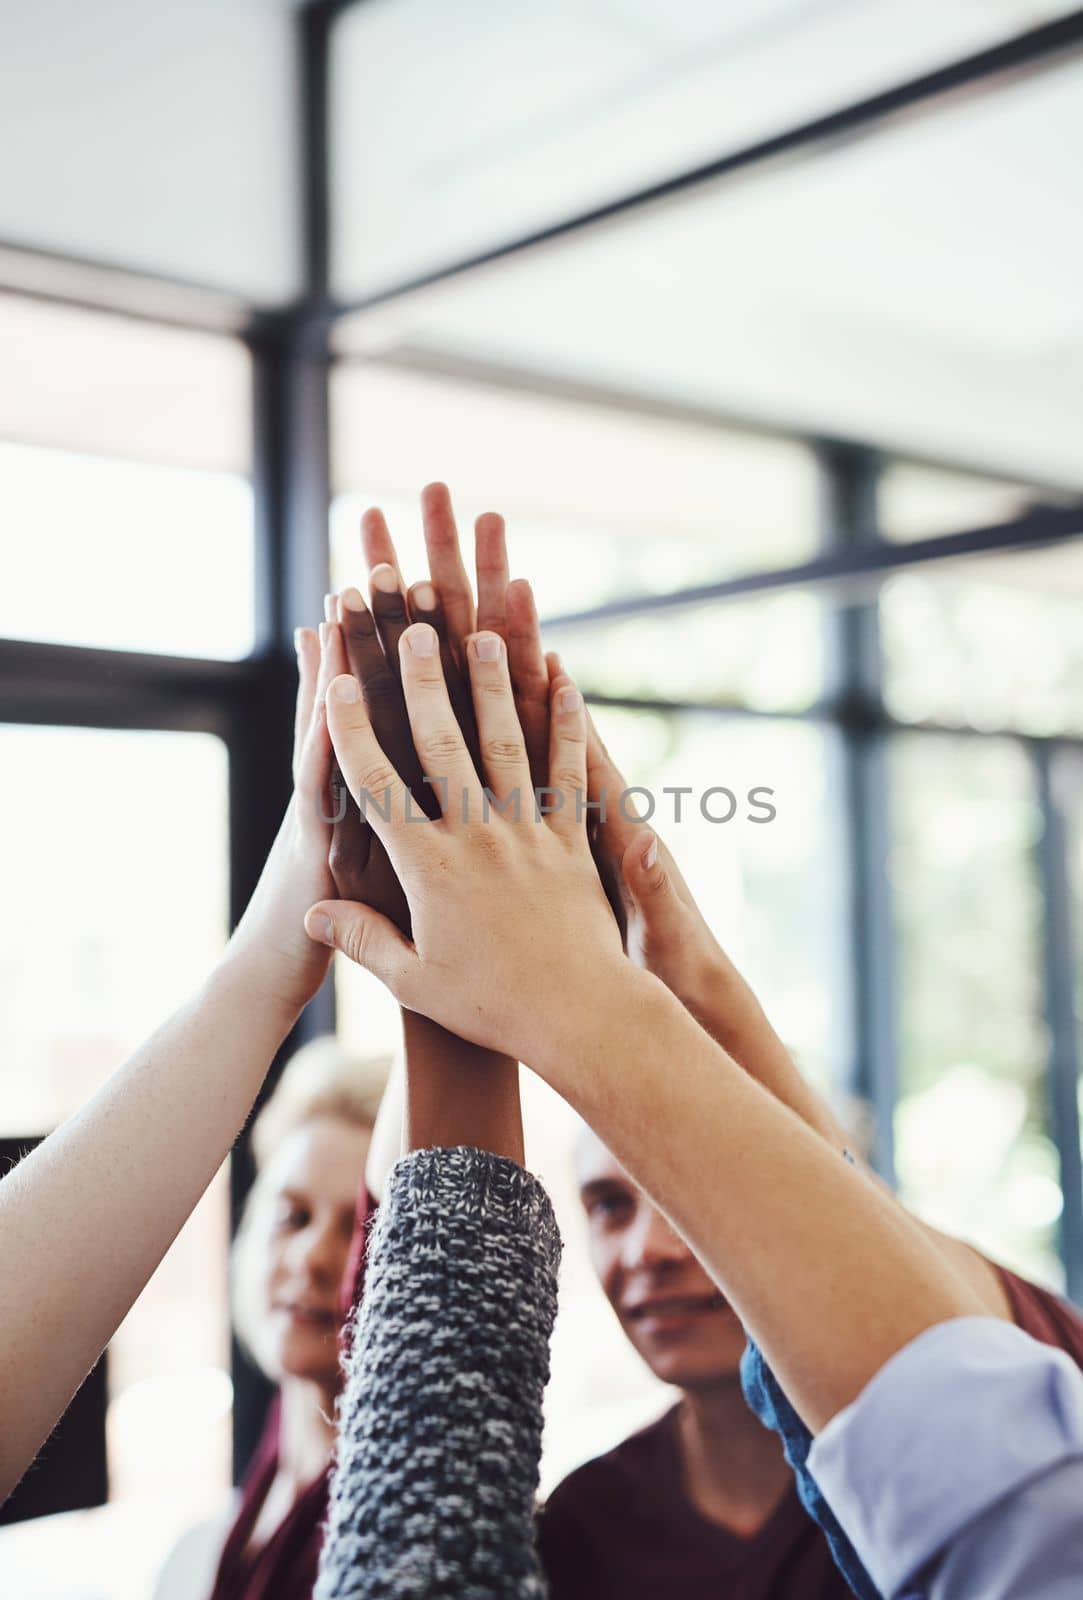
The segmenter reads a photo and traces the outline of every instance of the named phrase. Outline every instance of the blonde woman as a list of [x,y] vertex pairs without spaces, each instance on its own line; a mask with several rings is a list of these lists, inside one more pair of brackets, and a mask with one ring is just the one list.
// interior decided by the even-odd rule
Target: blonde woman
[[312,1041],[294,1055],[252,1128],[252,1145],[257,1171],[234,1243],[232,1263],[234,1326],[243,1348],[278,1389],[224,1538],[221,1521],[193,1528],[178,1544],[159,1579],[158,1597],[212,1593],[216,1600],[308,1600],[314,1584],[327,1502],[328,1466],[334,1438],[333,1420],[339,1387],[339,1335],[357,1210],[389,1059],[361,1059],[329,1035]]

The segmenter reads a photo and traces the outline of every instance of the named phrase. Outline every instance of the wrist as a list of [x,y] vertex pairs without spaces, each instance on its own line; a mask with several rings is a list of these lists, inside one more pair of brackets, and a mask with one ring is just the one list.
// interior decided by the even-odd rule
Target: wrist
[[688,964],[680,985],[673,986],[674,994],[702,1027],[730,1053],[735,1053],[755,1039],[767,1024],[767,1019],[753,991],[720,949],[716,946]]
[[550,1004],[536,1026],[536,1043],[523,1060],[547,1083],[584,1114],[595,1092],[605,1097],[608,1074],[616,1070],[623,1051],[635,1051],[637,1038],[660,1024],[662,1018],[684,1010],[658,977],[622,955],[584,967]]
[[404,1010],[405,1096],[404,1137],[407,1151],[443,1146],[468,1145],[522,1163],[524,1156],[518,1061],[497,1051],[464,1040],[423,1015]]
[[[262,1024],[285,1039],[319,986],[319,982],[298,986],[296,963],[282,960],[274,950],[255,945],[235,933],[211,973],[209,983],[216,991],[229,995],[233,1003],[259,1018]],[[314,952],[319,955],[319,948],[314,946]]]

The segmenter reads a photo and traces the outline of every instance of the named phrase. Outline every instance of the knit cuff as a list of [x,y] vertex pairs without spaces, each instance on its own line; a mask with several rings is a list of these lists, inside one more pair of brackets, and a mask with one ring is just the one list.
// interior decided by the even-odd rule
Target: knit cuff
[[553,1271],[560,1265],[561,1241],[551,1202],[540,1181],[512,1159],[468,1146],[426,1148],[403,1156],[392,1169],[373,1232],[370,1252],[378,1250],[382,1235],[399,1224],[405,1216],[424,1212],[469,1220],[488,1229],[509,1230],[532,1242]]

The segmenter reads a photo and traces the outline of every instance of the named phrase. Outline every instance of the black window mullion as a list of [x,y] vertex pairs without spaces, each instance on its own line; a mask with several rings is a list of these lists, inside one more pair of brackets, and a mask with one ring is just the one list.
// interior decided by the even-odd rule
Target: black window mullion
[[1058,751],[1055,741],[1030,741],[1042,825],[1037,845],[1037,864],[1042,894],[1042,968],[1044,1009],[1049,1038],[1048,1087],[1051,1127],[1058,1151],[1063,1205],[1059,1226],[1059,1243],[1065,1269],[1067,1290],[1073,1299],[1083,1303],[1083,1161],[1081,1157],[1079,1095],[1080,1052],[1075,997],[1075,953],[1069,856],[1069,831],[1056,780]]
[[[887,1183],[895,1180],[893,1125],[898,1079],[896,968],[892,899],[887,867],[890,844],[890,807],[887,736],[884,731],[878,610],[875,595],[841,607],[830,619],[843,744],[843,810],[849,878],[852,1060],[848,1088],[872,1110],[874,1135],[873,1164]],[[819,451],[823,474],[823,541],[829,551],[852,552],[876,540],[876,487],[879,459],[868,450],[832,447]]]

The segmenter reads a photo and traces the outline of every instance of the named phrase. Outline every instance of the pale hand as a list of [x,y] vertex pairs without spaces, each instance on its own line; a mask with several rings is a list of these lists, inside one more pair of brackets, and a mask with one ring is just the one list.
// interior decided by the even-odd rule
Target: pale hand
[[[461,1037],[528,1061],[550,1040],[555,1012],[566,1025],[578,1006],[590,1006],[593,984],[623,961],[619,935],[589,851],[582,800],[586,790],[586,714],[581,697],[566,677],[557,677],[550,689],[549,781],[557,811],[537,819],[530,764],[509,678],[506,646],[495,632],[474,636],[468,641],[467,657],[485,779],[495,798],[487,814],[483,788],[450,702],[440,662],[437,634],[425,623],[407,628],[399,645],[402,681],[415,747],[426,770],[447,780],[447,804],[435,821],[408,819],[406,786],[381,749],[353,676],[335,680],[328,694],[328,725],[340,768],[355,800],[368,793],[367,817],[386,849],[409,901],[413,942],[367,906],[331,901],[313,906],[305,923],[312,937],[337,947],[380,978],[402,1005],[427,1015]],[[519,816],[510,800],[519,792]]]

